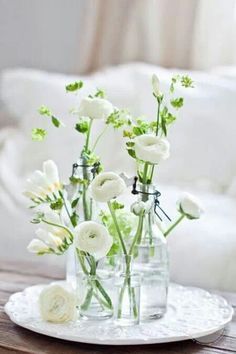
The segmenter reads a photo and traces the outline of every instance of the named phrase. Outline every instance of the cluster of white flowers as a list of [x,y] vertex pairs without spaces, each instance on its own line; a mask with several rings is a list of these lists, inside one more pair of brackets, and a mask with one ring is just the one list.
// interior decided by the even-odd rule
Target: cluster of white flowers
[[24,193],[24,195],[31,199],[35,200],[44,199],[49,195],[51,195],[61,189],[61,182],[60,184],[58,169],[54,161],[48,160],[43,163],[43,171],[37,170],[33,173],[31,177],[27,179],[26,184],[26,190]]
[[[78,223],[77,207],[80,197],[84,203],[84,198],[78,194],[76,199],[68,201],[66,197],[66,189],[60,181],[57,165],[50,160],[43,162],[43,169],[35,171],[27,180],[26,190],[24,194],[34,202],[34,207],[47,203],[51,206],[50,212],[41,213],[42,217],[34,220],[44,225],[36,230],[36,237],[28,244],[28,250],[33,253],[39,254],[51,253],[62,254],[73,241],[79,256],[83,255],[94,257],[96,262],[108,254],[113,244],[113,238],[109,233],[113,234],[108,225],[104,222],[107,227],[97,222],[90,220]],[[134,130],[126,131],[125,137],[129,137],[130,141],[126,143],[128,151],[132,157],[136,159],[140,183],[148,184],[152,182],[154,167],[170,157],[170,144],[166,138],[167,132],[165,124],[169,126],[169,122],[163,113],[159,109],[164,97],[160,89],[159,79],[154,74],[152,80],[152,92],[158,103],[157,117],[156,122],[150,123],[136,120],[137,126],[132,126],[132,120],[124,117],[116,116],[116,108],[107,100],[97,96],[102,96],[100,90],[94,97],[90,96],[82,99],[80,103],[78,113],[80,123],[77,124],[77,130],[86,135],[85,144],[81,156],[91,160],[86,156],[93,157],[94,150],[89,143],[91,128],[93,120],[104,119],[107,125],[112,121],[113,127],[117,128],[126,123]],[[118,224],[115,211],[124,207],[113,199],[118,198],[127,188],[125,181],[130,184],[130,180],[124,174],[124,178],[113,172],[102,172],[95,177],[87,189],[91,194],[92,199],[100,203],[107,203],[122,251],[126,255],[132,253],[137,237],[143,228],[141,223],[145,214],[149,213],[153,205],[151,201],[139,201],[131,204],[131,211],[138,224],[136,235],[129,251],[123,239],[123,233]],[[69,321],[74,319],[76,315],[76,296],[72,289],[68,288],[68,284],[52,284],[44,288],[39,297],[40,312],[43,320],[58,323]],[[178,223],[185,217],[189,219],[199,219],[203,210],[198,200],[190,194],[186,193],[177,201],[177,209],[181,214],[175,223],[174,222],[164,234],[166,237]],[[142,123],[144,123],[144,131],[149,133],[142,134]],[[77,217],[75,223],[72,217]],[[79,296],[83,297],[82,290]],[[66,211],[66,217],[62,215]],[[72,87],[72,92],[76,83]],[[171,116],[171,112],[167,113]]]

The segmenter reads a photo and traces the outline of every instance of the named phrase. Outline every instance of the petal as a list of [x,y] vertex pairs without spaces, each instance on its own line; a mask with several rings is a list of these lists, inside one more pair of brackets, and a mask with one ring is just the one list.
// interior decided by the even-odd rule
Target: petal
[[57,166],[54,161],[50,160],[48,160],[43,163],[43,170],[48,180],[51,184],[59,184],[59,175]]

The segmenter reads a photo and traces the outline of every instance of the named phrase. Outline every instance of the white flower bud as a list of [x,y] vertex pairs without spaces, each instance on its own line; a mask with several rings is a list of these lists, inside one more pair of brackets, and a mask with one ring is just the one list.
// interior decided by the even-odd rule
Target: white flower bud
[[184,193],[181,198],[177,201],[177,208],[180,213],[184,214],[187,218],[192,219],[196,219],[200,218],[204,211],[200,203],[194,196],[189,193]]

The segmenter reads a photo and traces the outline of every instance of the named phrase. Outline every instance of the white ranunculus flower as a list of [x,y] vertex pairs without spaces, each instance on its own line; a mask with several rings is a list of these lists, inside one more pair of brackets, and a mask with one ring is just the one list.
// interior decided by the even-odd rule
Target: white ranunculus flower
[[76,296],[72,289],[70,289],[68,285],[63,286],[55,284],[52,284],[45,287],[41,292],[39,298],[39,306],[41,315],[43,320],[55,323],[61,323],[70,321],[76,319]]
[[79,115],[82,119],[82,117],[87,117],[91,119],[107,119],[114,110],[113,105],[107,100],[102,98],[96,97],[92,98],[88,97],[82,99],[79,108]]
[[167,139],[148,134],[142,134],[144,135],[137,136],[134,140],[135,145],[134,146],[136,157],[141,160],[147,162],[151,164],[157,164],[161,162],[162,160],[166,160],[169,156],[170,145]]
[[44,253],[48,251],[49,251],[49,247],[41,240],[37,239],[32,239],[28,246],[27,245],[27,250],[32,253],[38,254],[40,253]]
[[156,96],[160,96],[161,95],[160,88],[160,82],[157,76],[158,75],[153,74],[152,77],[152,88],[153,92]]
[[187,218],[192,219],[196,219],[200,218],[204,211],[199,201],[196,197],[189,193],[184,193],[179,199],[177,202],[177,207],[179,212],[185,215]]
[[54,193],[61,189],[61,185],[59,179],[58,169],[56,165],[52,160],[48,160],[43,163],[43,171],[36,170],[26,182],[26,190],[24,193],[24,195],[32,199],[43,198],[52,193]]
[[90,186],[91,186],[91,194],[94,199],[99,202],[107,202],[123,193],[126,187],[126,185],[123,179],[117,174],[113,172],[103,172],[105,173],[101,173],[95,177]]
[[102,258],[102,257],[106,256],[112,246],[113,240],[106,228],[106,227],[98,223],[91,221],[85,221],[80,224],[76,227],[74,231],[75,235],[75,246],[82,251],[87,252],[91,255],[98,259]]

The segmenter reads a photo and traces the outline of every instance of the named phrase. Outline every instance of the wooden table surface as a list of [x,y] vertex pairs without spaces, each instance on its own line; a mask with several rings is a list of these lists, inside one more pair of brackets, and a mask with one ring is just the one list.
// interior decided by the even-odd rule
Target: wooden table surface
[[[43,263],[0,263],[0,354],[9,353],[28,353],[79,354],[97,354],[101,353],[108,354],[125,354],[129,353],[136,354],[149,354],[154,353],[167,354],[184,353],[189,354],[193,353],[210,354],[215,354],[236,353],[236,316],[233,320],[227,327],[223,335],[217,341],[210,344],[199,344],[190,340],[188,341],[157,345],[129,346],[105,346],[81,344],[52,338],[38,334],[22,328],[12,323],[4,312],[4,305],[12,293],[23,290],[25,287],[39,283],[48,283],[55,279],[62,279],[62,273],[59,269],[44,267]],[[229,302],[234,307],[236,307],[236,294],[228,293],[221,293]]]

